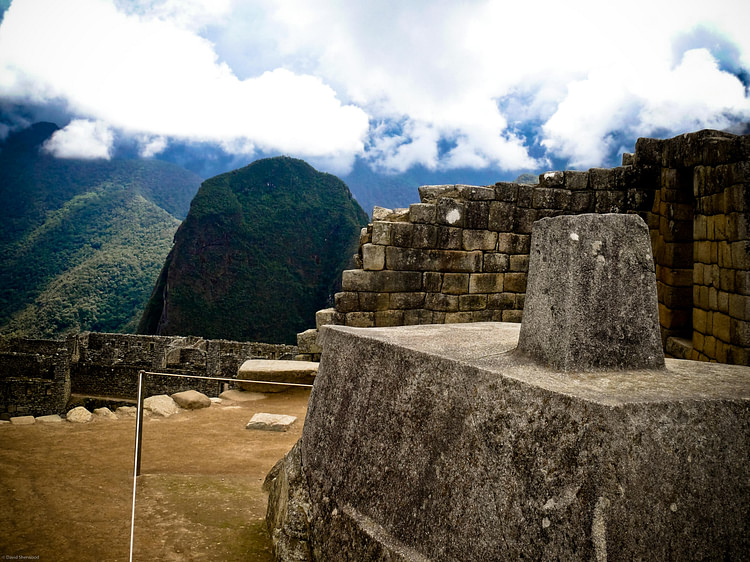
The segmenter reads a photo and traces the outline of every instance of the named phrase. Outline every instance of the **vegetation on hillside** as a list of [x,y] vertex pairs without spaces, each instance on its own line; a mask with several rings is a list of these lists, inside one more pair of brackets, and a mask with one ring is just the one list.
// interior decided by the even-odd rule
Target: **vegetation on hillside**
[[57,159],[40,150],[41,145],[58,127],[43,122],[10,137],[0,148],[0,242],[0,332],[25,337],[53,338],[83,330],[125,332],[133,331],[172,242],[173,236],[200,182],[198,177],[174,165],[151,161],[94,161]]
[[294,344],[296,333],[314,326],[316,311],[329,305],[343,270],[356,250],[360,228],[367,224],[367,216],[353,199],[346,185],[334,176],[318,172],[303,161],[285,157],[258,160],[247,167],[214,177],[204,182],[192,203],[188,215],[175,236],[175,244],[165,264],[139,328],[142,333],[173,334]]

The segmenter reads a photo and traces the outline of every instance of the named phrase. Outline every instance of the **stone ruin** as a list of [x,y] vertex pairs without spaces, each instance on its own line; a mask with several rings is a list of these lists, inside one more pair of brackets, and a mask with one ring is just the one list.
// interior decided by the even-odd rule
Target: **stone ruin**
[[325,325],[321,330],[322,357],[301,439],[265,479],[269,497],[267,520],[278,560],[409,560],[588,560],[747,559],[750,554],[750,369],[742,366],[664,358],[661,343],[656,277],[647,225],[636,215],[585,215],[544,219],[534,224],[523,323],[498,322],[363,328]]
[[[664,140],[642,138],[637,141],[634,154],[624,154],[622,167],[543,173],[536,185],[501,182],[491,186],[444,185],[420,187],[421,201],[400,212],[377,212],[361,237],[357,268],[342,273],[343,291],[335,295],[335,307],[318,313],[317,327],[328,324],[365,327],[493,321],[520,322],[525,300],[532,223],[546,217],[592,213],[626,213],[639,215],[648,225],[656,272],[661,343],[673,357],[750,365],[750,137],[707,130]],[[311,353],[319,353],[309,332],[303,338],[314,343],[303,347]]]

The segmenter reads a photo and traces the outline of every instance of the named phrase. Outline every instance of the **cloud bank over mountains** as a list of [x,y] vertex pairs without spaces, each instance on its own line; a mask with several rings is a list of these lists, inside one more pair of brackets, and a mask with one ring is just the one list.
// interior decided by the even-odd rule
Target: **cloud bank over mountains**
[[576,168],[608,164],[640,136],[669,136],[702,128],[725,129],[750,120],[750,8],[735,0],[669,2],[635,0],[626,6],[587,0],[509,2],[497,0],[384,2],[191,0],[13,0],[0,25],[0,102],[6,129],[21,126],[36,115],[30,108],[56,107],[70,120],[44,147],[59,157],[109,158],[120,140],[135,143],[141,156],[156,157],[176,142],[209,143],[234,156],[279,153],[298,156],[334,173],[345,173],[358,157],[380,171],[403,172],[416,165],[432,170],[468,168],[521,171],[546,169],[553,162]]

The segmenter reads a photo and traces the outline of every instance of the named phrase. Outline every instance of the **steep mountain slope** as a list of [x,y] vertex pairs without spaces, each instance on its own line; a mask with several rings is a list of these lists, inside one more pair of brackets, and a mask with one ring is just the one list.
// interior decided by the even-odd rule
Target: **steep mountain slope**
[[357,246],[359,229],[367,223],[367,216],[353,199],[346,185],[334,176],[318,172],[303,161],[285,157],[258,160],[245,168],[214,177],[204,182],[192,203],[188,215],[175,236],[175,244],[167,259],[139,327],[141,333],[196,335],[205,337],[285,343],[293,343],[297,332],[314,326],[314,314],[329,302],[340,275]]
[[172,164],[153,161],[94,161],[57,159],[40,150],[41,144],[58,129],[54,124],[40,123],[9,137],[0,148],[0,325],[0,332],[29,337],[60,337],[67,333],[83,330],[133,332],[177,229],[200,182],[197,176]]

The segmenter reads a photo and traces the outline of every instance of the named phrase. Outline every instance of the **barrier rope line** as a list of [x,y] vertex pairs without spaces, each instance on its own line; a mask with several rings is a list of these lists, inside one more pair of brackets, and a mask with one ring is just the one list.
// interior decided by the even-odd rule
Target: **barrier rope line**
[[145,376],[150,375],[198,379],[226,382],[237,382],[283,386],[308,388],[312,389],[313,385],[308,384],[250,380],[231,378],[210,377],[204,376],[169,373],[155,372],[140,370],[138,376],[137,410],[135,444],[132,498],[130,535],[130,548],[129,561],[133,562],[135,517],[137,482],[137,478],[140,474],[143,417],[144,387]]

